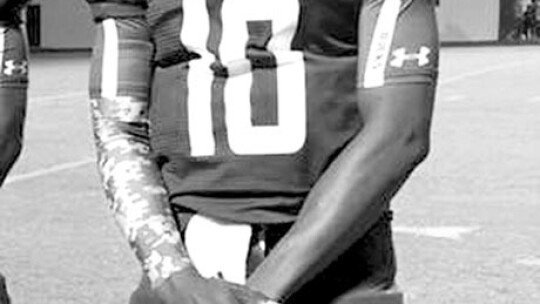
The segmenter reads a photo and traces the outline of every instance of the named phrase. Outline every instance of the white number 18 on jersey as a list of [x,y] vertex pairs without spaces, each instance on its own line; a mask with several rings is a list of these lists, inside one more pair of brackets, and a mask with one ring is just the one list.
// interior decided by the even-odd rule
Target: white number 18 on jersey
[[[295,153],[302,148],[306,139],[306,92],[305,67],[302,53],[291,49],[292,38],[296,30],[298,14],[298,2],[288,0],[259,1],[246,0],[242,1],[224,1],[221,11],[222,29],[218,49],[220,60],[230,73],[224,86],[225,123],[228,135],[227,139],[232,152],[238,155],[270,155]],[[213,130],[211,95],[214,77],[209,65],[216,61],[216,56],[208,51],[208,46],[211,33],[210,17],[205,2],[198,0],[183,0],[184,16],[181,39],[187,48],[203,56],[191,62],[188,80],[188,123],[191,152],[192,156],[211,156],[216,154],[216,142]],[[264,50],[275,58],[277,84],[254,83],[252,64],[246,53],[246,45],[251,37],[247,24],[255,24],[259,22],[266,22],[271,25],[271,34]],[[252,107],[256,106],[250,98],[253,86],[270,86],[277,87],[277,123],[273,125],[254,125],[251,118]],[[268,98],[261,94],[258,98]]]

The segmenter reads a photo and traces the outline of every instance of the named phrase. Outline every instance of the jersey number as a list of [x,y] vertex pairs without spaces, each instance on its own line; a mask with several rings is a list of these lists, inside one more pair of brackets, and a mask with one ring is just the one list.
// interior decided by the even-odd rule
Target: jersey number
[[[216,141],[213,130],[211,95],[214,77],[208,67],[217,60],[216,52],[228,72],[223,94],[225,109],[225,124],[227,131],[229,146],[233,153],[239,155],[261,155],[292,154],[301,149],[306,139],[306,117],[305,70],[302,52],[291,51],[290,47],[296,26],[297,15],[281,13],[275,10],[264,9],[258,14],[261,20],[251,20],[242,13],[229,16],[236,9],[232,7],[223,7],[220,13],[223,26],[217,29],[219,34],[215,34],[215,24],[200,22],[210,19],[203,0],[184,0],[184,21],[181,36],[183,43],[190,49],[201,55],[200,59],[190,62],[190,69],[188,79],[188,121],[189,139],[192,156],[211,156],[216,154]],[[278,106],[274,121],[263,125],[254,124],[251,113],[255,107],[270,103]],[[246,54],[246,44],[262,42],[255,55]],[[262,73],[275,73],[275,77],[256,77]],[[297,1],[284,0],[275,0],[279,2],[289,3]],[[278,68],[265,68],[264,64],[270,64]],[[261,62],[261,55],[270,61]],[[212,45],[216,45],[215,52],[211,52]],[[225,1],[223,5],[235,2]],[[244,6],[239,11],[247,11]],[[201,14],[207,16],[200,18]]]

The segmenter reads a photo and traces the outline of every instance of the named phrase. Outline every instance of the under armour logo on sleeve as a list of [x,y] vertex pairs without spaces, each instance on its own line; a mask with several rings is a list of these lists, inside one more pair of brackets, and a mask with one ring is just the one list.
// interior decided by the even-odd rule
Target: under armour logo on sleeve
[[430,63],[429,54],[431,53],[431,49],[427,47],[423,46],[420,49],[419,53],[408,54],[405,48],[400,48],[396,50],[392,53],[394,57],[393,58],[390,63],[391,66],[399,68],[403,67],[406,61],[415,60],[418,62],[418,66],[421,67],[426,65]]
[[3,69],[3,74],[10,76],[17,75],[26,75],[28,72],[28,62],[24,61],[17,62],[13,60],[5,61],[5,65]]

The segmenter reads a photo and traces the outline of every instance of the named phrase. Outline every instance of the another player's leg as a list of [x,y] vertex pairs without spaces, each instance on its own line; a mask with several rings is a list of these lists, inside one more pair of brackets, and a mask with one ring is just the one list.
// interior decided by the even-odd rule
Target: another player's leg
[[1,273],[0,276],[0,304],[10,304],[10,300],[8,295],[7,290],[5,279],[3,275]]

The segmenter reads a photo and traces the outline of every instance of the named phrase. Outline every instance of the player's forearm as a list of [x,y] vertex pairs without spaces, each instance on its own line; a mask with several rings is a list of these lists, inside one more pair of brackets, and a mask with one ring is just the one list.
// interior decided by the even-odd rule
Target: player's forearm
[[0,134],[0,186],[1,186],[11,168],[19,156],[22,148],[22,138],[18,137],[3,138]]
[[[23,137],[22,137],[24,121],[26,105],[26,94],[9,94],[9,93],[18,91],[11,88],[0,88],[0,187],[4,180],[19,156],[22,149]],[[23,92],[22,88],[20,91]],[[3,100],[5,98],[8,100]]]
[[332,262],[364,234],[380,217],[391,199],[415,167],[426,156],[428,144],[428,134],[424,131],[418,132],[418,128],[407,123],[401,124],[392,123],[388,126],[386,120],[376,118],[367,123],[362,131],[346,148],[328,169],[310,193],[296,223],[249,280],[249,286],[273,298],[288,297]]
[[168,205],[168,197],[157,167],[152,161],[149,154],[149,146],[147,140],[142,135],[134,136],[125,132],[125,126],[121,126],[116,122],[103,117],[97,109],[100,101],[96,100],[93,105],[94,119],[99,168],[105,192],[116,220],[151,280],[154,284],[159,285],[161,281],[169,277],[172,272],[181,270],[190,264]]
[[158,168],[151,158],[149,139],[149,122],[148,118],[152,47],[146,22],[139,18],[122,18],[117,20],[111,19],[98,23],[98,37],[92,60],[92,73],[90,89],[92,118],[100,172],[105,192],[114,216],[153,284],[158,285],[175,271],[179,271],[188,266],[189,262],[169,207],[168,196]]

